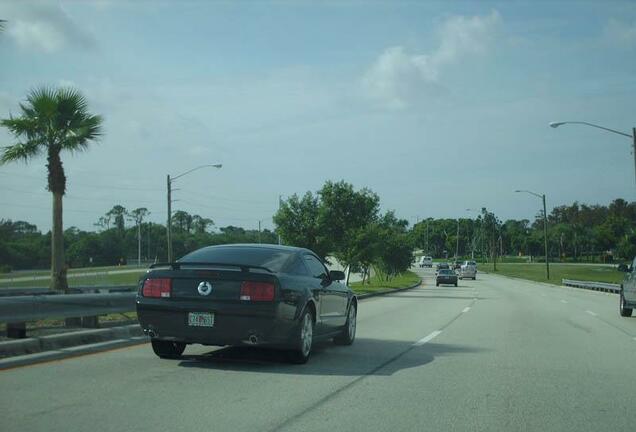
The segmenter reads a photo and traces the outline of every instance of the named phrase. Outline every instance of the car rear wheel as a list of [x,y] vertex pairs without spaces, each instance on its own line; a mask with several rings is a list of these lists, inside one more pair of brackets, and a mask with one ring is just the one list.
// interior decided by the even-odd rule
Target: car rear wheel
[[631,317],[632,315],[633,309],[628,307],[626,307],[626,303],[624,297],[622,293],[620,293],[620,301],[619,308],[620,316],[625,317]]
[[436,286],[439,287],[439,283],[436,282]]
[[458,285],[457,281],[454,285],[456,288]]
[[355,339],[356,329],[357,307],[353,302],[349,309],[347,317],[347,321],[345,325],[342,330],[342,333],[333,339],[334,343],[338,345],[352,345]]
[[300,321],[300,325],[297,331],[296,342],[296,346],[293,350],[289,352],[289,359],[292,363],[299,364],[303,364],[307,362],[310,356],[313,340],[314,319],[312,313],[309,309],[306,309]]
[[154,352],[158,357],[166,359],[176,359],[180,358],[185,349],[186,345],[185,343],[179,342],[156,340],[152,339],[151,342],[152,348]]

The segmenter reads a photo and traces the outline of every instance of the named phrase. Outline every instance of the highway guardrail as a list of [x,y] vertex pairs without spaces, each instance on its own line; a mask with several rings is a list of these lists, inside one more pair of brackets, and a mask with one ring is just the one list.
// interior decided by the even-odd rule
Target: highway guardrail
[[613,293],[619,293],[621,288],[620,284],[605,283],[601,282],[587,281],[583,281],[566,279],[562,279],[562,285],[567,286],[579,288],[599,291]]
[[119,292],[95,294],[36,295],[0,297],[0,323],[7,323],[7,337],[14,338],[26,338],[26,322],[51,318],[78,319],[78,324],[84,327],[98,327],[98,316],[106,314],[130,312],[135,310],[135,291]]

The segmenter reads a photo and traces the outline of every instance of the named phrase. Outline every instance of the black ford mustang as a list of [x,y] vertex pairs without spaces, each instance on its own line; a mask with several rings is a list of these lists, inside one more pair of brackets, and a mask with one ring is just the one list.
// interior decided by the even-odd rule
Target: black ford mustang
[[193,343],[208,345],[243,345],[264,346],[288,350],[290,361],[304,364],[309,358],[313,341],[319,338],[332,338],[336,344],[349,345],[354,342],[356,327],[357,299],[349,287],[339,282],[345,278],[342,271],[329,271],[314,253],[306,249],[276,245],[237,244],[207,247],[194,251],[174,263],[156,264],[140,279],[136,303],[139,322],[145,333],[150,336],[154,353],[163,358],[179,358],[188,344]]

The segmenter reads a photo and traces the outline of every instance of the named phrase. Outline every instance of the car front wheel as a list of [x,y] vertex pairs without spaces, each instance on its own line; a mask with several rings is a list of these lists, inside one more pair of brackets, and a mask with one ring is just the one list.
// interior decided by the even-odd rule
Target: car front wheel
[[632,315],[633,309],[626,306],[626,302],[622,292],[620,294],[620,301],[619,308],[620,316],[625,317],[631,317]]
[[151,342],[152,348],[154,352],[158,357],[166,359],[176,359],[180,358],[185,349],[186,344],[181,342],[166,341],[153,339]]
[[304,313],[300,321],[300,325],[297,331],[295,347],[289,354],[289,359],[292,363],[299,364],[305,364],[309,359],[313,342],[313,337],[314,321],[312,313],[308,308]]

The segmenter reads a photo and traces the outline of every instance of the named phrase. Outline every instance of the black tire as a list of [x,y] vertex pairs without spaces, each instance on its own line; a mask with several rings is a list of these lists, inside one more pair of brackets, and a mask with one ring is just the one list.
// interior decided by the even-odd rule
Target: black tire
[[180,358],[185,349],[186,345],[185,343],[181,342],[166,341],[153,339],[151,342],[152,348],[155,354],[159,357],[165,359],[176,359]]
[[[313,342],[314,319],[312,311],[307,307],[299,321],[299,325],[296,331],[295,346],[288,354],[288,358],[291,363],[298,364],[305,364],[309,359]],[[306,335],[308,331],[310,335]]]
[[471,279],[476,280],[476,276]]
[[436,286],[439,287],[439,283],[436,282]]
[[344,346],[352,345],[355,339],[356,330],[357,324],[357,305],[354,303],[352,303],[347,314],[347,320],[344,326],[340,335],[334,337],[333,342],[337,345],[346,345]]
[[458,285],[457,281],[454,285],[456,288]]
[[634,309],[626,307],[625,304],[626,303],[622,292],[620,293],[619,308],[619,312],[621,317],[631,317]]

